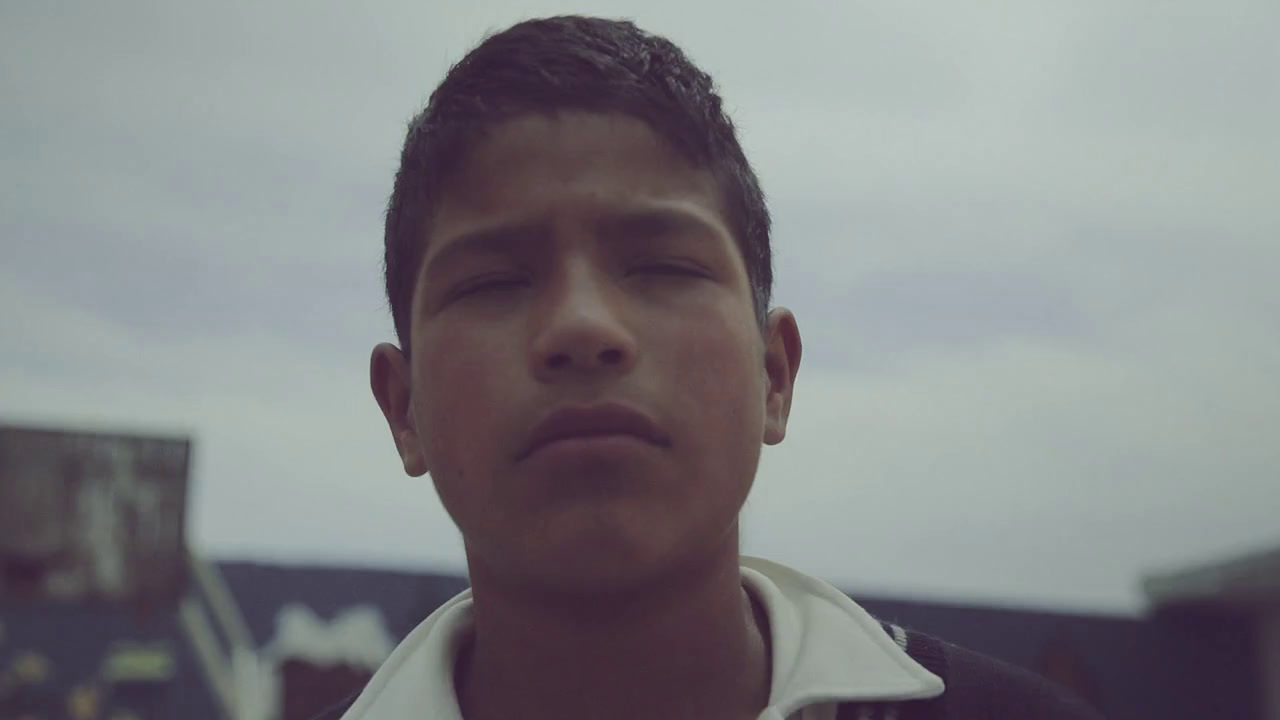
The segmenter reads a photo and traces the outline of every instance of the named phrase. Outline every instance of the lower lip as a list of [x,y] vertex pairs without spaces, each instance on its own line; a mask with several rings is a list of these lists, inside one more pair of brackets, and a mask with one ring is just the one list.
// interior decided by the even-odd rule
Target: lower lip
[[653,443],[634,435],[624,434],[610,434],[606,435],[578,436],[559,439],[541,446],[528,457],[546,462],[619,459],[654,448]]

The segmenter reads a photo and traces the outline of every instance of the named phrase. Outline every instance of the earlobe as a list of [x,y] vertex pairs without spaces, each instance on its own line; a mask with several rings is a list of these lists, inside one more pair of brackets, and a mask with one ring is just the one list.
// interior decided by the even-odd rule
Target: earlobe
[[794,385],[802,355],[802,343],[794,315],[785,308],[775,308],[769,313],[765,339],[765,364],[766,382],[764,431],[762,440],[765,444],[776,445],[784,439],[792,401]]
[[405,471],[410,476],[422,476],[428,469],[425,454],[413,414],[409,364],[402,351],[391,343],[382,343],[375,347],[372,353],[370,367],[371,388],[390,430]]

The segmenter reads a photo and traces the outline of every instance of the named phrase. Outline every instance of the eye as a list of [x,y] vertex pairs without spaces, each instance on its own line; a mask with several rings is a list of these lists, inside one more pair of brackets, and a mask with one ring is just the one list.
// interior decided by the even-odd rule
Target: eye
[[680,264],[668,262],[650,263],[638,265],[629,270],[628,274],[646,274],[669,275],[692,277],[707,277],[707,272],[701,268],[686,264]]
[[449,293],[446,302],[450,302],[471,296],[514,289],[528,285],[528,278],[523,275],[504,273],[489,273],[466,281]]

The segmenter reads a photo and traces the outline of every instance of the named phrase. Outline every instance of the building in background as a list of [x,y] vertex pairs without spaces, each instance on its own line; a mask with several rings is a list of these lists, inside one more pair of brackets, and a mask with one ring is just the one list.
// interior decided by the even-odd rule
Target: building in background
[[94,602],[160,607],[173,604],[185,588],[185,522],[190,446],[188,439],[81,433],[0,426],[0,596],[12,600],[31,599],[71,603]]
[[[0,426],[0,719],[151,720],[306,720],[359,691],[389,652],[422,618],[468,585],[464,577],[350,568],[210,562],[186,548],[183,538],[191,444],[187,439],[66,432]],[[1115,720],[1216,718],[1280,720],[1276,710],[1280,691],[1280,550],[1223,564],[1150,578],[1146,585],[1154,609],[1140,618],[965,606],[854,595],[872,614],[1028,668],[1077,691]]]
[[[182,704],[172,690],[198,672],[183,640],[177,610],[188,593],[188,565],[184,534],[190,442],[181,438],[73,432],[0,426],[0,718],[132,718],[173,717]],[[194,719],[210,717],[208,696],[190,698]]]
[[1174,622],[1193,622],[1195,618],[1227,619],[1247,626],[1254,639],[1255,672],[1260,684],[1260,717],[1270,720],[1280,720],[1280,547],[1178,571],[1150,576],[1143,584],[1152,603],[1156,617],[1172,618]]

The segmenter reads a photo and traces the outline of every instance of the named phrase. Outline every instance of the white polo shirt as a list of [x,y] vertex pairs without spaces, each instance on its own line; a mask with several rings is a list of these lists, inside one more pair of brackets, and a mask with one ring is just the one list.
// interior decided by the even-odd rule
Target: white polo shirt
[[[759,720],[834,720],[838,702],[907,700],[935,697],[944,691],[943,681],[912,659],[874,618],[840,591],[824,582],[774,562],[744,556],[741,560],[742,583],[767,612],[772,640],[771,686],[768,705],[759,716]],[[382,665],[341,720],[462,720],[454,689],[453,671],[458,650],[472,627],[472,594],[468,589],[442,605],[408,635]]]

